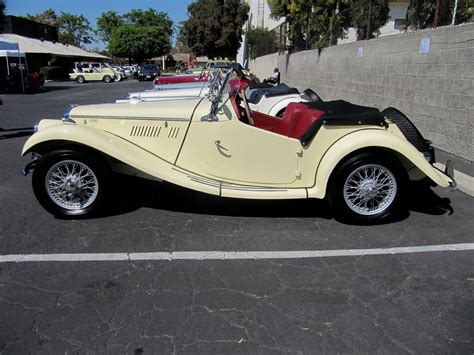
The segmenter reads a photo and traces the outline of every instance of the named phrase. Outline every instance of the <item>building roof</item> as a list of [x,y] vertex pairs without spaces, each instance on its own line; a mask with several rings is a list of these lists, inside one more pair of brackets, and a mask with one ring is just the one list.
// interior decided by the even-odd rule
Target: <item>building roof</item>
[[74,57],[81,57],[101,59],[108,59],[108,57],[99,54],[86,51],[78,47],[57,42],[49,41],[26,37],[15,34],[3,33],[5,34],[0,34],[0,40],[5,39],[3,40],[18,42],[20,51],[29,54],[51,54],[59,56]]

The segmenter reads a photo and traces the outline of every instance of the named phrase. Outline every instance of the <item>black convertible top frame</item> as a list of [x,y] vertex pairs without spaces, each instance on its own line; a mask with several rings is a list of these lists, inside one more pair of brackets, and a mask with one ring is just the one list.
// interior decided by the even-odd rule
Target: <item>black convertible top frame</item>
[[323,125],[330,126],[364,125],[388,127],[384,116],[379,109],[373,107],[361,106],[353,104],[343,100],[334,100],[336,101],[318,102],[314,102],[302,103],[310,108],[319,110],[324,112],[324,114],[310,126],[304,134],[300,137],[300,141],[303,146],[305,146],[309,144]]

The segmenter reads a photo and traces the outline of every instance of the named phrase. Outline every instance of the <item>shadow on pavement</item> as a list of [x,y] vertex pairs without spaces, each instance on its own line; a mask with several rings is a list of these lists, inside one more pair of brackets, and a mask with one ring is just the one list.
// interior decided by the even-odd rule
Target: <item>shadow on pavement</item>
[[[166,183],[161,183],[130,177],[118,177],[115,184],[114,191],[122,191],[113,197],[109,206],[99,218],[129,213],[144,207],[160,210],[187,213],[223,216],[286,218],[315,218],[334,219],[345,224],[349,223],[336,216],[326,200],[311,199],[279,200],[252,200],[225,198],[206,194],[179,187]],[[387,224],[399,222],[409,217],[411,211],[432,215],[452,214],[453,210],[450,199],[440,197],[428,186],[423,188],[417,187],[410,187],[407,194],[409,198],[406,204],[407,209],[402,209],[390,217],[374,224]]]
[[[26,127],[22,128],[7,128],[9,129],[0,128],[0,139],[6,139],[23,137],[32,135],[33,133],[33,127]],[[3,133],[6,132],[8,133]]]
[[425,185],[414,184],[409,187],[407,196],[411,197],[407,201],[407,206],[409,210],[426,214],[433,215],[441,215],[446,214],[451,215],[454,213],[454,209],[452,208],[450,199],[441,197],[434,192],[429,186]]
[[223,216],[259,217],[313,217],[329,219],[334,218],[330,208],[325,200],[306,199],[302,200],[251,200],[220,197],[194,191],[166,183],[159,183],[142,179],[127,177],[120,177],[117,181],[115,189],[123,191],[123,186],[127,186],[127,191],[119,197],[115,197],[110,204],[113,208],[100,217],[129,213],[143,207],[184,213],[203,214]]

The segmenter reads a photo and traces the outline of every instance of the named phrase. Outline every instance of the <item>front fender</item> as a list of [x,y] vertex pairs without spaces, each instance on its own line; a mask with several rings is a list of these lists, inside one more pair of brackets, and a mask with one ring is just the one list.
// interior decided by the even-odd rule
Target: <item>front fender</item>
[[[451,178],[431,165],[417,149],[404,138],[384,130],[360,130],[349,134],[341,138],[328,149],[321,159],[319,166],[317,167],[315,185],[308,189],[308,197],[324,198],[326,193],[327,185],[332,173],[338,164],[347,156],[356,151],[361,149],[380,148],[392,151],[396,155],[407,160],[438,185],[442,187],[448,187],[454,183]],[[367,145],[370,141],[370,146]]]
[[182,170],[144,149],[108,132],[96,129],[85,125],[67,124],[59,123],[61,124],[46,125],[28,139],[23,148],[22,154],[24,155],[30,152],[34,152],[36,147],[41,144],[54,141],[64,141],[76,143],[95,149],[123,162],[124,163],[156,178],[176,184],[185,187],[212,194],[219,194],[219,184],[210,182],[204,184],[199,182],[192,173]]

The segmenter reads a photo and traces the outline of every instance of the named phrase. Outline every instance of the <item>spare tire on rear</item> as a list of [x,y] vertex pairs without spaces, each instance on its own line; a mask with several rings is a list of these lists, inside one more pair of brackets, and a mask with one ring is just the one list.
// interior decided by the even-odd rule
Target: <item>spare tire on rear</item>
[[302,93],[308,97],[309,101],[314,102],[321,102],[323,101],[316,92],[309,88],[305,89]]
[[429,141],[424,138],[420,132],[407,116],[395,108],[389,107],[382,111],[382,114],[391,121],[396,124],[407,140],[416,148],[426,156],[430,158],[430,162],[432,158],[433,159],[431,147]]

